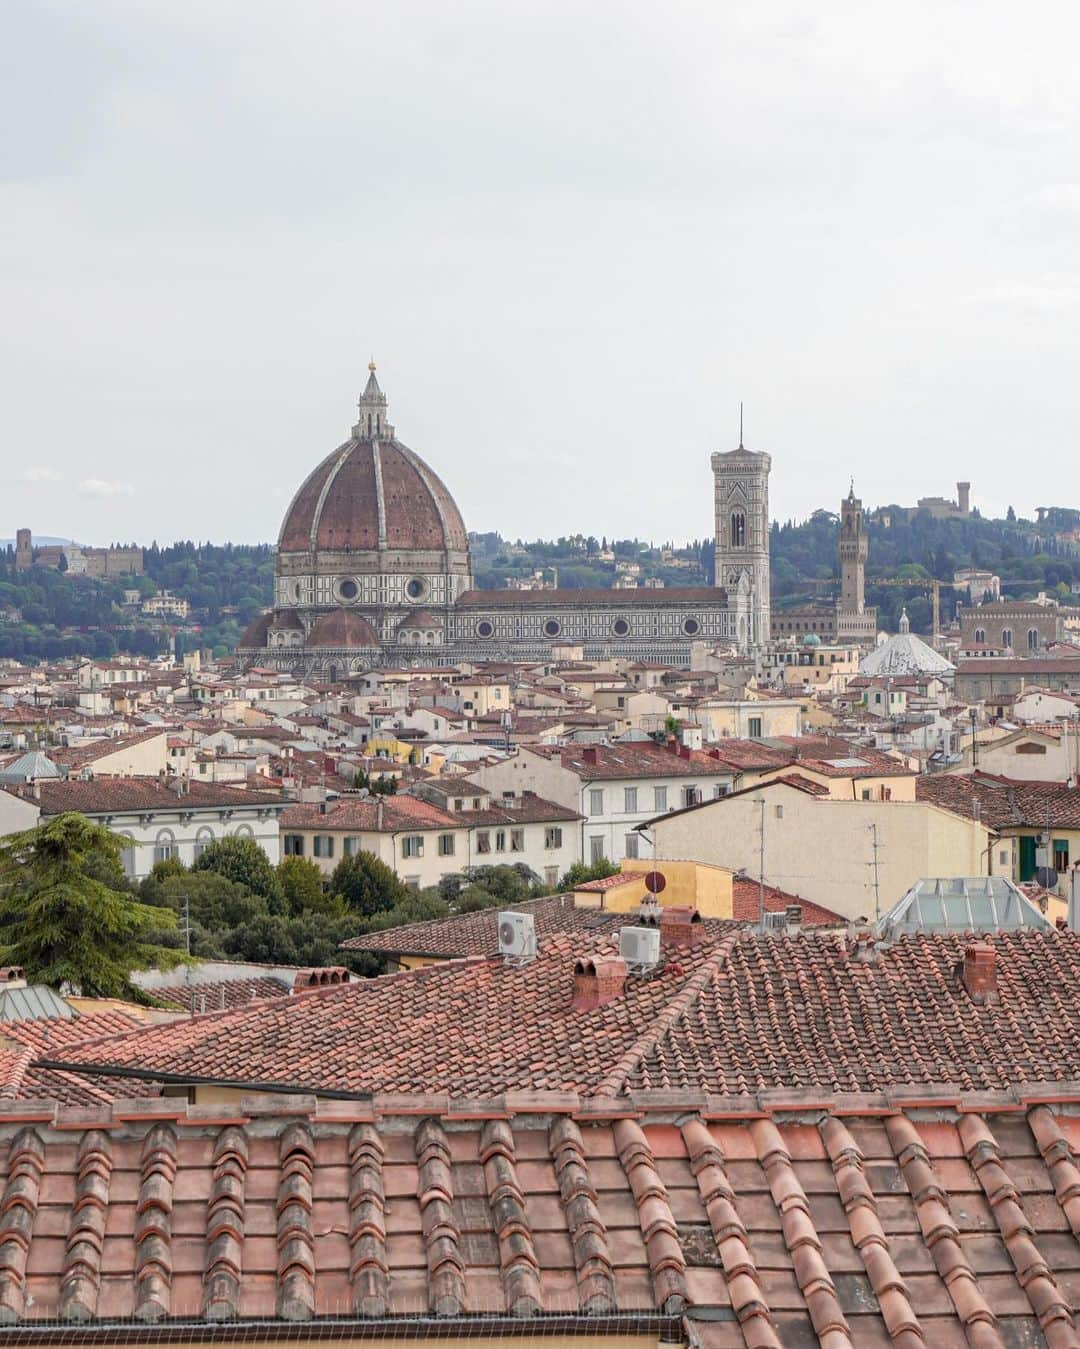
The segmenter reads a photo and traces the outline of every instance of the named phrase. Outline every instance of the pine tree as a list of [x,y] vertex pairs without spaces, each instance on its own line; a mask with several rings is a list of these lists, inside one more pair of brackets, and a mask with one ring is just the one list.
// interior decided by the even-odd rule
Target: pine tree
[[139,902],[101,878],[119,876],[120,839],[76,813],[64,813],[4,840],[0,847],[0,960],[24,967],[29,980],[59,989],[70,987],[85,996],[122,998],[145,1003],[151,1000],[130,981],[133,970],[172,967],[185,959],[178,950],[154,945],[149,935],[176,926],[174,914]]

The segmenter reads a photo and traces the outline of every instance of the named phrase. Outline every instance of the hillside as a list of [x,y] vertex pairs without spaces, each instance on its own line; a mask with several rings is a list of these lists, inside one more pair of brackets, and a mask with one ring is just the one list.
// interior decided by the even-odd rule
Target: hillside
[[[121,651],[152,656],[171,644],[179,653],[202,646],[222,655],[233,648],[248,621],[271,603],[274,555],[272,545],[195,544],[191,541],[145,551],[145,577],[95,580],[41,568],[18,574],[12,549],[0,550],[0,657],[27,660],[89,655],[105,659]],[[897,506],[869,513],[868,602],[879,606],[881,626],[893,629],[904,604],[916,631],[930,631],[930,600],[917,584],[932,577],[949,581],[959,566],[985,567],[1001,575],[1009,597],[1033,596],[1042,589],[1067,599],[1073,582],[1080,582],[1080,547],[1071,539],[1080,525],[1080,511],[1052,508],[1044,522],[971,518],[935,520],[925,510],[912,516]],[[470,535],[476,584],[494,589],[538,573],[565,588],[610,587],[621,574],[640,584],[654,577],[668,586],[693,586],[712,582],[712,542],[698,539],[680,546],[581,536],[513,543],[492,532]],[[774,607],[780,610],[829,600],[836,590],[838,516],[819,510],[804,522],[773,523],[771,535]],[[167,589],[190,602],[192,619],[180,629],[142,619],[136,606],[123,605],[125,589],[149,595]],[[875,577],[911,578],[912,590],[874,586]],[[943,594],[943,616],[953,610],[948,591]]]

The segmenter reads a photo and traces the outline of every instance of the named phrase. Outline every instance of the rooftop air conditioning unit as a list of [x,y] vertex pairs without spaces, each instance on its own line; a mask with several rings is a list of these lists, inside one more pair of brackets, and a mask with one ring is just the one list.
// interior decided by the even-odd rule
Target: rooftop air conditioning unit
[[538,953],[533,915],[512,911],[503,911],[498,914],[497,927],[498,953],[506,959],[525,960],[533,958]]
[[777,931],[782,932],[786,930],[787,926],[787,913],[783,910],[778,911],[765,911],[763,924],[765,931]]
[[629,926],[620,928],[620,955],[630,969],[644,969],[653,967],[658,963],[660,952],[660,930],[656,927],[645,927]]

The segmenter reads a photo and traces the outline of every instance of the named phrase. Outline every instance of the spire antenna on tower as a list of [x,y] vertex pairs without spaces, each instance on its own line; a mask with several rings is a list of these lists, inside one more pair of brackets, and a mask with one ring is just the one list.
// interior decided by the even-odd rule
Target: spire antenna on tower
[[744,449],[743,436],[743,403],[740,399],[740,416],[739,439],[739,449]]

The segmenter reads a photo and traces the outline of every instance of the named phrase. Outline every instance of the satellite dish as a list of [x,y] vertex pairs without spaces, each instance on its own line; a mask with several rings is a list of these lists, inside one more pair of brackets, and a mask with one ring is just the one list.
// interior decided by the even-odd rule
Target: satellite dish
[[1058,883],[1058,873],[1053,867],[1043,866],[1036,869],[1035,878],[1041,887],[1048,890],[1054,889]]
[[658,895],[663,892],[666,887],[666,878],[660,871],[650,871],[644,878],[647,889],[650,893]]

